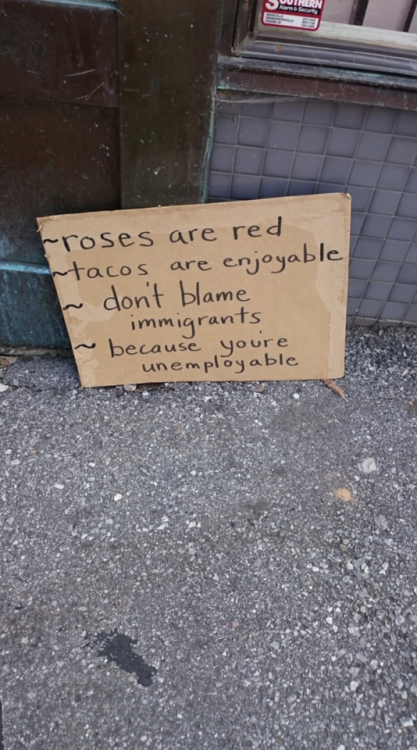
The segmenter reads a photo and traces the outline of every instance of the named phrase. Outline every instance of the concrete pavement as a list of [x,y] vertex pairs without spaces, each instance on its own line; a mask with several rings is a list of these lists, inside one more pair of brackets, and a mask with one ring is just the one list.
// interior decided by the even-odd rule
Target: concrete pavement
[[408,750],[417,749],[417,493],[416,438],[417,417],[416,329],[354,330],[349,335],[345,401],[320,383],[179,384],[126,392],[123,388],[81,390],[71,357],[20,358],[4,370],[3,382],[10,387],[0,394],[1,463],[0,516],[0,693],[4,750],[222,750],[357,750]]

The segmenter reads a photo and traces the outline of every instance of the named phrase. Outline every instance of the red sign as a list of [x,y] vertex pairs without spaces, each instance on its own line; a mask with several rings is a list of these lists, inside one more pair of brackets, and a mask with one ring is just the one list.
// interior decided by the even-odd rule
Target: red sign
[[319,28],[324,8],[325,0],[264,0],[262,15],[262,23],[265,25],[300,30],[315,31]]

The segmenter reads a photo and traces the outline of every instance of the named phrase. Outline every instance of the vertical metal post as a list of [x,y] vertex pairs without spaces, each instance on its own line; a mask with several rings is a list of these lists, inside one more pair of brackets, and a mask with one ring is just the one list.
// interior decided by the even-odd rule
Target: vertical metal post
[[362,26],[365,18],[366,13],[368,6],[369,0],[357,0],[354,10],[353,25]]

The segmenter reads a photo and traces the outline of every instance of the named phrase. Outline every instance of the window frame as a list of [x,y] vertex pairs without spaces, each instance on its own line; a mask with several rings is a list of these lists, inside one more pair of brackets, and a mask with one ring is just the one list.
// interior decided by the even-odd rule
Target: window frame
[[[397,82],[401,87],[403,78],[411,88],[417,88],[417,44],[413,38],[412,50],[408,44],[400,47],[398,43],[406,32],[386,32],[387,43],[377,43],[382,32],[366,28],[341,24],[338,37],[338,24],[321,24],[321,29],[317,32],[303,32],[267,27],[260,28],[260,19],[262,0],[238,0],[235,28],[231,52],[231,56],[256,61],[262,61],[277,65],[292,65],[298,70],[303,66],[310,66],[318,72],[324,69],[333,77],[336,71],[340,71],[340,77],[353,76],[360,77],[364,82],[375,83],[375,76],[386,76],[388,83],[390,78],[398,76]],[[366,42],[360,39],[360,31],[365,31]],[[324,37],[320,35],[323,27],[327,30]],[[333,38],[330,32],[333,25],[335,33]]]

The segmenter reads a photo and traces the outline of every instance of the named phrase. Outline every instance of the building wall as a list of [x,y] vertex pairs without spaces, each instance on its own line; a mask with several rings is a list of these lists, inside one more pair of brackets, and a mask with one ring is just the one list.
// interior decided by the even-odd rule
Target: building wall
[[218,103],[215,139],[211,162],[209,197],[211,201],[239,200],[348,191],[352,197],[352,230],[348,323],[371,325],[378,322],[417,324],[417,112],[399,111],[385,108],[324,101],[276,98],[272,103],[269,99],[248,103]]

